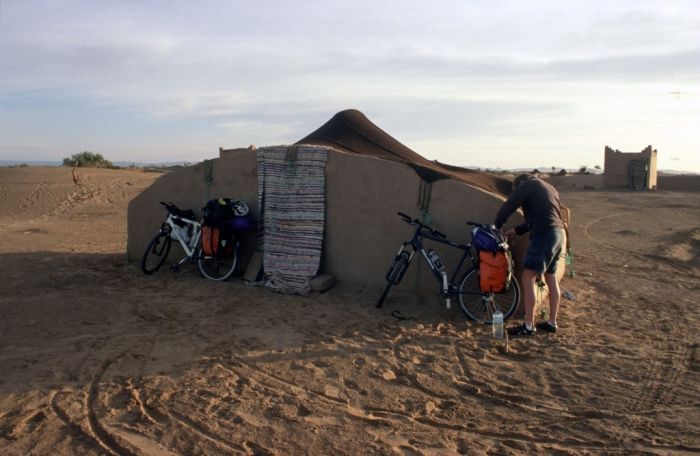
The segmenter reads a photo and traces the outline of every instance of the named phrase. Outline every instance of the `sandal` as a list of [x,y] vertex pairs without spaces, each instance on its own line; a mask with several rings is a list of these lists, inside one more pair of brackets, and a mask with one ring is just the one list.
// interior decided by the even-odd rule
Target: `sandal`
[[528,329],[524,323],[523,324],[516,326],[508,328],[508,334],[512,336],[532,336],[536,333],[536,329],[533,327],[532,329]]
[[556,333],[558,328],[559,327],[555,324],[550,323],[550,322],[546,320],[536,324],[536,328],[547,332]]

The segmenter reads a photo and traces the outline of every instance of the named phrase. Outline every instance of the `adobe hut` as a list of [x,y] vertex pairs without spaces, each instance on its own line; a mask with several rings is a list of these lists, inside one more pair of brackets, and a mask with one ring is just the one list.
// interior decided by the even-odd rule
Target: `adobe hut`
[[[376,286],[379,294],[385,282],[385,273],[401,242],[409,237],[413,230],[395,214],[400,211],[425,220],[454,240],[466,243],[470,240],[466,220],[490,223],[512,186],[510,181],[491,175],[427,160],[397,141],[371,122],[357,110],[341,111],[318,129],[296,143],[326,147],[327,151],[325,170],[325,222],[320,272],[331,274],[339,281]],[[266,149],[221,149],[219,158],[210,160],[164,175],[130,203],[128,211],[128,258],[139,262],[147,244],[157,230],[165,215],[157,201],[174,201],[179,207],[197,210],[211,197],[228,197],[246,200],[255,216],[259,215],[257,154]],[[424,294],[434,294],[437,287],[424,264],[421,269],[412,265],[400,288]],[[256,233],[248,233],[242,241],[239,269],[243,270],[256,246]],[[449,253],[446,248],[437,248],[450,270],[459,258],[456,253]],[[517,266],[527,244],[527,237],[519,237],[514,254]],[[522,222],[522,216],[515,213],[508,222],[511,226]]]
[[605,146],[604,177],[604,187],[622,187],[629,188],[633,190],[654,190],[657,186],[657,151],[649,145],[643,151],[636,153],[627,153]]

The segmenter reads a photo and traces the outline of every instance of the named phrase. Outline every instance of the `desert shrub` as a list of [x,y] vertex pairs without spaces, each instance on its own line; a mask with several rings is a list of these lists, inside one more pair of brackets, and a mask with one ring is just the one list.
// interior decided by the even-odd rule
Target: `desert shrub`
[[84,151],[63,159],[63,166],[75,166],[76,164],[81,167],[110,168],[114,167],[111,161],[107,160],[100,154],[87,151]]

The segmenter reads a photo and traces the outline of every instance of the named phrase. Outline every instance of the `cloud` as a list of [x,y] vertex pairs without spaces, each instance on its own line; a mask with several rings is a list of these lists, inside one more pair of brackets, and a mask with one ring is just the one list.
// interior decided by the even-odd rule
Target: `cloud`
[[[465,148],[547,150],[552,142],[576,151],[599,148],[595,142],[631,129],[634,123],[645,126],[638,136],[649,134],[651,125],[671,122],[684,128],[675,134],[658,127],[656,138],[692,136],[695,130],[685,126],[698,117],[697,96],[700,92],[700,13],[693,2],[527,2],[444,2],[429,5],[421,1],[347,2],[300,1],[291,6],[270,0],[218,2],[99,2],[41,0],[3,3],[0,33],[0,113],[3,118],[2,134],[16,145],[39,141],[74,145],[89,127],[90,140],[144,150],[177,137],[179,150],[200,154],[200,148],[297,141],[339,110],[352,107],[363,111],[383,128],[422,153],[454,153]],[[669,90],[692,94],[682,99],[667,99]]]

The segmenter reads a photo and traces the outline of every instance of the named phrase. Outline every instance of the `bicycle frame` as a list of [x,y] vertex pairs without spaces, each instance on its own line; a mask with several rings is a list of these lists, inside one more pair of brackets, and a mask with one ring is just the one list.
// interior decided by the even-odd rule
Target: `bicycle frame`
[[402,245],[401,250],[410,244],[414,250],[411,255],[411,259],[414,252],[419,250],[428,264],[436,279],[442,281],[442,274],[439,266],[435,264],[429,256],[427,251],[423,245],[422,239],[428,239],[463,251],[462,255],[454,271],[449,279],[450,285],[453,285],[463,267],[466,260],[471,257],[470,250],[472,245],[467,245],[451,241],[447,239],[436,236],[424,231],[419,227],[415,232],[411,240],[405,241]]
[[[436,235],[429,231],[423,226],[418,226],[415,231],[412,238],[408,241],[404,241],[401,246],[398,253],[399,254],[410,244],[413,250],[409,256],[408,263],[410,263],[416,251],[420,252],[427,263],[435,278],[441,285],[441,291],[446,301],[446,305],[448,309],[451,307],[451,297],[460,292],[454,283],[468,258],[475,265],[474,259],[470,252],[471,248],[471,244],[463,244],[449,240],[441,235]],[[449,280],[444,265],[436,264],[430,256],[423,244],[423,239],[427,239],[461,250],[462,254],[460,259]]]
[[[186,255],[175,266],[179,266],[189,259],[195,260],[201,236],[201,225],[199,222],[178,216],[169,213],[169,214],[160,231],[163,231],[179,242]],[[186,242],[181,233],[181,227],[175,223],[177,221],[185,223],[193,227],[193,232],[189,242]]]

